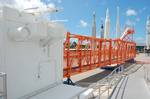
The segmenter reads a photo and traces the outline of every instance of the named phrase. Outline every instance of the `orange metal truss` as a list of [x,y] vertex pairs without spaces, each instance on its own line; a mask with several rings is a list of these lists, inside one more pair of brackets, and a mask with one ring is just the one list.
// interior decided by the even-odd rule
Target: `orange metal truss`
[[68,77],[68,78],[73,75],[84,72],[90,70],[100,67],[109,65],[114,64],[121,64],[128,60],[135,58],[136,54],[136,43],[135,43],[131,41],[127,41],[119,39],[111,40],[113,39],[104,39],[91,37],[74,34],[72,34],[68,32],[66,38],[66,40],[64,44],[64,77]]

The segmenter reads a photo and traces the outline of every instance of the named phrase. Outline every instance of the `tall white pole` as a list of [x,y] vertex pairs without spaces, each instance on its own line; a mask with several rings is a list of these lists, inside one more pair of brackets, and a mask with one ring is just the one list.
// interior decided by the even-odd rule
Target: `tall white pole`
[[[96,39],[96,15],[94,11],[93,13],[93,18],[92,31],[92,37],[95,37]],[[92,42],[92,49],[95,50],[96,46],[96,44],[94,40]]]
[[147,49],[150,49],[150,17],[147,18],[146,29],[146,45]]
[[100,28],[101,38],[104,38],[104,30],[103,21],[101,19],[101,27]]
[[106,13],[105,26],[104,38],[107,38],[105,39],[109,38],[110,32],[110,22],[109,9],[107,7]]
[[96,15],[94,11],[93,14],[93,18],[92,31],[92,37],[96,37]]
[[117,7],[117,13],[116,26],[116,38],[120,38],[120,18],[119,11],[119,7]]

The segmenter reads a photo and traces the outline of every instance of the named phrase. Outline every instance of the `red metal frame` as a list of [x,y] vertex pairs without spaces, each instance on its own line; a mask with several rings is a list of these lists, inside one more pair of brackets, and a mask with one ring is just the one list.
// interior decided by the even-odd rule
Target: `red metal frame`
[[[135,43],[131,41],[127,41],[119,39],[111,40],[113,39],[104,39],[91,37],[74,34],[72,34],[68,32],[66,38],[66,40],[64,44],[64,77],[68,77],[68,78],[73,75],[80,73],[97,68],[103,66],[105,66],[113,64],[121,64],[128,60],[135,58],[136,54],[136,45]],[[71,42],[73,42],[74,40],[77,44],[77,46],[73,48],[70,48]]]

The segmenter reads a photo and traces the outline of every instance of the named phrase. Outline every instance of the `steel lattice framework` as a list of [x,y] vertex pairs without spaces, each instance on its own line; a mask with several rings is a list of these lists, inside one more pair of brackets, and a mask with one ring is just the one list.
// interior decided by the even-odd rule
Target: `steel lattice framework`
[[[122,38],[121,40],[121,38],[113,40],[111,39],[104,39],[91,37],[74,34],[71,34],[69,31],[66,36],[66,40],[64,44],[64,77],[68,77],[68,78],[72,75],[73,75],[87,71],[104,66],[110,65],[113,64],[121,64],[128,60],[132,59],[136,57],[136,43],[130,40],[127,40],[128,36],[134,33],[134,31],[128,30]],[[73,44],[71,43],[74,42],[74,44],[71,48],[70,46]]]

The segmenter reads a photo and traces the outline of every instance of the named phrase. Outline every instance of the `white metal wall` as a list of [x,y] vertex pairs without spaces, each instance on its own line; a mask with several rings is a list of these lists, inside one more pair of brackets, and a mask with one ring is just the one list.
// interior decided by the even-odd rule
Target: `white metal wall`
[[[32,16],[28,14],[22,13],[12,9],[5,7],[4,10],[4,18],[5,19],[0,22],[0,37],[3,39],[0,39],[0,71],[5,72],[7,75],[7,81],[8,99],[16,99],[27,94],[39,89],[57,82],[61,82],[63,77],[63,64],[63,35],[65,31],[62,25],[52,24],[57,28],[52,28],[54,27],[50,26],[46,29],[49,33],[46,34],[55,35],[52,38],[45,47],[44,47],[40,45],[40,40],[33,40],[32,42],[32,39],[20,42],[17,42],[9,37],[10,33],[14,33],[13,29],[16,28],[21,25],[25,24],[29,24],[36,21],[36,17]],[[40,37],[39,35],[43,35],[44,34],[39,34],[35,32],[34,36],[38,35]],[[31,27],[28,28],[32,29],[32,25]],[[33,29],[37,29],[38,28],[33,28]],[[38,27],[41,28],[42,31],[42,27]]]

